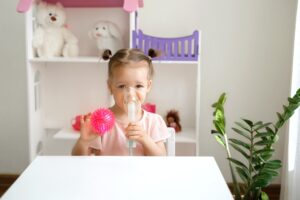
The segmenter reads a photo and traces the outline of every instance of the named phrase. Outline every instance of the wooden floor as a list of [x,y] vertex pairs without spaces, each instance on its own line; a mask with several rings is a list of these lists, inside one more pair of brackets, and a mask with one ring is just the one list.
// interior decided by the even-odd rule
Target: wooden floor
[[18,177],[19,175],[2,174],[1,174],[0,175],[0,198],[4,193],[14,182]]
[[[19,175],[1,174],[0,175],[0,198],[4,193],[14,182],[19,176]],[[273,184],[264,189],[264,190],[268,195],[270,200],[279,200],[280,198],[280,184]],[[232,192],[232,184],[229,183],[228,185]]]

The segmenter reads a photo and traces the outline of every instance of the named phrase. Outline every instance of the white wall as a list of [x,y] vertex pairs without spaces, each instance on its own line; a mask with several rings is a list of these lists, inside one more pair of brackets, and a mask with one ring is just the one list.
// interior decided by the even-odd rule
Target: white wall
[[[231,180],[227,162],[225,158],[225,152],[209,133],[212,128],[212,105],[223,91],[228,93],[228,99],[226,105],[226,111],[228,132],[233,125],[233,121],[238,121],[241,117],[256,120],[274,121],[276,117],[275,111],[281,111],[282,104],[286,103],[286,99],[289,94],[290,76],[291,72],[295,15],[297,0],[253,0],[249,1],[233,0],[187,0],[183,1],[165,0],[144,0],[145,8],[141,9],[139,15],[140,21],[139,25],[145,34],[173,37],[191,34],[193,30],[198,29],[202,31],[201,74],[201,106],[200,129],[200,156],[214,156],[227,180]],[[284,137],[281,138],[276,146],[277,157],[282,158],[283,152]]]
[[[286,199],[293,200],[299,199],[300,193],[298,187],[300,183],[300,108],[294,114],[292,118],[290,119],[288,129],[288,133],[285,137],[285,142],[284,155],[285,153],[284,162],[285,164],[282,171],[282,180],[281,182],[284,187],[281,187],[281,199],[284,200]],[[294,44],[293,61],[291,84],[291,95],[294,95],[300,86],[300,25],[300,5],[298,2],[297,8],[297,12],[295,36]]]
[[27,115],[26,77],[25,54],[25,24],[24,15],[16,13],[17,0],[12,1],[0,1],[0,52],[0,122],[0,173],[21,173],[29,163],[28,146]]
[[[230,128],[235,121],[242,117],[258,120],[275,121],[275,112],[281,110],[281,105],[286,103],[286,98],[289,94],[290,73],[291,73],[296,0],[253,0],[249,1],[233,0],[187,0],[183,1],[165,0],[144,0],[145,7],[139,13],[139,24],[145,33],[160,36],[173,37],[191,34],[193,30],[198,29],[202,31],[201,57],[202,55],[201,98],[200,142],[200,155],[207,156],[215,156],[226,180],[230,180],[229,175],[228,164],[225,159],[225,153],[210,134],[212,127],[212,110],[211,105],[223,91],[228,92],[228,100],[226,106],[227,123]],[[3,64],[0,68],[1,84],[1,128],[0,141],[0,173],[9,171],[16,172],[24,169],[28,161],[28,146],[26,118],[26,97],[25,60],[24,21],[23,16],[15,12],[16,0],[12,1],[2,1],[0,6],[1,30],[1,59]],[[283,136],[276,148],[278,157],[282,159],[283,149]],[[17,48],[8,48],[12,40]],[[6,22],[7,17],[11,19],[11,23]],[[7,26],[3,31],[3,23]],[[6,85],[10,86],[11,90],[8,90]]]

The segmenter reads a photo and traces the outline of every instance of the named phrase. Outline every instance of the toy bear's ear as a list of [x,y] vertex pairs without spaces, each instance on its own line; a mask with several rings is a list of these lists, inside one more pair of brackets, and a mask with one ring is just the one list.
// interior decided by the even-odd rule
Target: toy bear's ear
[[114,23],[110,22],[108,24],[108,28],[110,32],[113,37],[121,39],[121,35],[119,29],[118,28]]
[[57,7],[63,9],[63,5],[59,2],[57,2],[56,5]]
[[38,9],[41,9],[46,7],[47,5],[47,3],[43,1],[40,1],[38,4]]

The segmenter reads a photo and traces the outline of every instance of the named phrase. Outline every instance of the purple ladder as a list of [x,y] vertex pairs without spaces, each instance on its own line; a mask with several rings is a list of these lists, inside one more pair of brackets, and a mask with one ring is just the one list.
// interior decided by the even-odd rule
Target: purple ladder
[[199,35],[199,31],[194,31],[192,35],[182,37],[174,38],[163,38],[151,36],[145,34],[140,30],[131,32],[133,33],[132,47],[140,49],[146,54],[148,54],[149,49],[159,50],[163,54],[159,57],[153,59],[155,60],[176,61],[198,61]]

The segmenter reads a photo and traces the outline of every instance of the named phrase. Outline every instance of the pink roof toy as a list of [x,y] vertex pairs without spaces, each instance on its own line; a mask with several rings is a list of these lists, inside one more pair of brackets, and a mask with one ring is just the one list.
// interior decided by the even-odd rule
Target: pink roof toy
[[[143,7],[143,0],[44,0],[45,2],[50,3],[55,3],[59,2],[65,7],[123,7],[124,11],[131,12],[136,11],[139,7]],[[17,11],[21,13],[27,12],[32,4],[34,0],[19,0],[19,2],[17,6]]]

